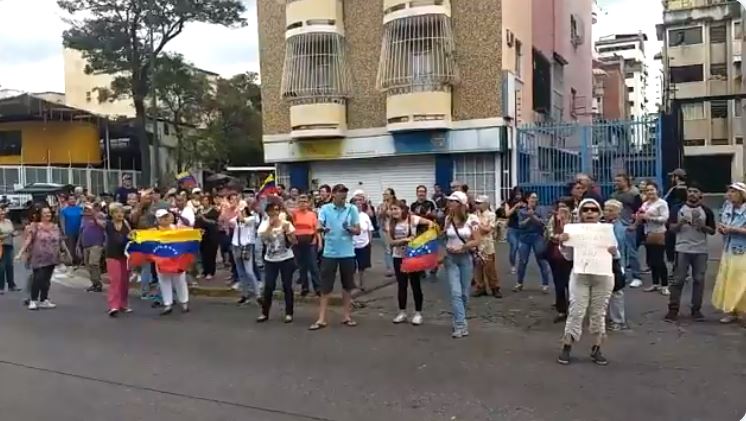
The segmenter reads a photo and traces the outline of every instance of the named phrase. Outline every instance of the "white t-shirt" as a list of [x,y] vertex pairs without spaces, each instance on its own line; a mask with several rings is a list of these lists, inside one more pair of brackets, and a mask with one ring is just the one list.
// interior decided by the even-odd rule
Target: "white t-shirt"
[[[259,225],[258,233],[262,238],[265,245],[265,261],[270,262],[281,262],[289,259],[293,259],[294,255],[292,250],[286,239],[286,234],[293,234],[295,230],[294,226],[288,221],[283,221],[279,227],[272,228],[271,232],[267,235],[265,235],[269,230],[269,220],[267,219]],[[286,232],[282,227],[287,227]]]
[[[394,229],[394,233],[390,234],[393,240],[401,240],[409,237],[413,237],[417,236],[417,227],[421,222],[422,218],[415,215],[409,215],[409,220],[397,222]],[[396,246],[392,247],[392,257],[399,258],[403,258],[406,250],[406,244],[401,246]]]
[[[479,220],[477,216],[472,214],[469,214],[466,222],[463,227],[458,229],[458,235],[457,235],[454,224],[449,220],[446,227],[446,236],[447,240],[446,245],[447,248],[457,248],[463,246],[465,242],[471,241],[472,239],[473,232],[479,229]],[[460,234],[460,236],[464,241],[459,238]]]
[[365,212],[360,212],[359,217],[360,228],[361,230],[360,234],[353,236],[354,247],[358,249],[366,247],[370,242],[370,233],[374,230],[372,222],[369,216]]
[[184,224],[181,218],[176,218],[177,227],[193,227],[195,223],[195,214],[193,209],[189,206],[185,206],[185,208],[179,212],[182,217],[188,221],[188,225]]
[[230,223],[236,226],[236,227],[233,233],[232,242],[232,246],[243,246],[256,244],[256,237],[257,227],[260,223],[259,215],[253,214],[252,215],[242,220],[237,222],[237,219],[232,219]]

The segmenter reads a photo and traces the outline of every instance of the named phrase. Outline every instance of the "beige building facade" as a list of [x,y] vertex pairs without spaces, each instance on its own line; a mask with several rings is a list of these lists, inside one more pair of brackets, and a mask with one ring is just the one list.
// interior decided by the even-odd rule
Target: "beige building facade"
[[418,184],[447,186],[455,178],[469,185],[475,194],[486,194],[496,201],[511,184],[511,146],[515,121],[530,122],[531,98],[531,8],[501,0],[453,0],[423,1],[395,0],[291,0],[258,2],[265,161],[278,164],[279,181],[303,188],[343,182],[352,190],[362,189],[375,203],[385,188],[393,188],[399,197],[412,201]]

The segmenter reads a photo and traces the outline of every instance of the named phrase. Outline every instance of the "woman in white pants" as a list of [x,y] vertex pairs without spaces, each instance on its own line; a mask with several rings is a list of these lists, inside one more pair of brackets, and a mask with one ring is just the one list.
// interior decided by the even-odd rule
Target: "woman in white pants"
[[[176,290],[176,298],[181,307],[183,313],[189,312],[189,292],[185,272],[173,273],[167,273],[161,272],[156,263],[156,269],[164,307],[160,314],[165,316],[172,313],[173,299],[173,291]],[[168,211],[164,209],[158,209],[155,214],[158,224],[158,230],[164,230],[176,228],[173,224],[173,215]]]
[[[595,335],[595,341],[591,351],[591,360],[598,365],[607,365],[608,361],[602,354],[600,348],[606,336],[605,318],[610,297],[614,287],[614,276],[577,274],[573,268],[569,282],[570,304],[562,340],[563,346],[558,361],[562,365],[570,364],[570,354],[573,343],[581,339],[583,323],[586,313],[589,312],[589,330],[591,335]],[[583,199],[578,206],[579,223],[599,223],[601,219],[601,206],[595,199]],[[573,260],[573,248],[561,245],[560,250],[567,260]],[[614,245],[607,250],[615,259],[619,259],[618,246],[616,239],[612,237]],[[571,239],[567,233],[562,233],[559,238],[563,243]]]

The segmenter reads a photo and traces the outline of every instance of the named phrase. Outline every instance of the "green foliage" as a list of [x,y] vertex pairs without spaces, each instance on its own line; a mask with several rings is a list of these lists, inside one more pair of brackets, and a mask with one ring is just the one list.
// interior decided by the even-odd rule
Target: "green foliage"
[[136,111],[144,179],[150,179],[148,163],[150,159],[145,133],[145,110],[144,101],[150,87],[150,75],[154,60],[163,52],[167,44],[181,33],[188,22],[200,22],[223,25],[244,25],[246,21],[242,17],[245,7],[241,0],[58,0],[58,6],[71,15],[69,22],[71,27],[63,33],[63,46],[81,51],[88,64],[85,70],[89,73],[118,75],[110,87],[103,87],[99,92],[99,99],[119,98],[125,96],[132,97]]

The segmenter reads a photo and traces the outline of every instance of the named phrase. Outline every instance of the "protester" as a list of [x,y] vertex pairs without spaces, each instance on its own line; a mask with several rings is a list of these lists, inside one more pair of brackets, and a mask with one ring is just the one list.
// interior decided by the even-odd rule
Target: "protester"
[[295,229],[291,221],[280,219],[281,206],[270,203],[266,208],[267,219],[261,223],[257,233],[265,245],[265,282],[263,294],[261,315],[257,318],[257,322],[264,322],[268,320],[273,299],[272,298],[275,289],[278,275],[281,279],[285,304],[285,315],[284,322],[289,323],[293,322],[294,296],[292,281],[295,268],[294,257],[292,246],[296,244]]
[[123,174],[121,180],[121,185],[115,190],[114,200],[122,204],[126,204],[129,194],[138,192],[137,190],[133,185],[132,175],[128,174]]
[[660,291],[660,293],[667,296],[669,295],[668,282],[668,270],[665,260],[665,239],[666,227],[669,217],[669,211],[667,203],[659,197],[657,183],[648,180],[646,190],[646,200],[636,215],[637,224],[644,224],[646,238],[647,262],[651,269],[652,283],[650,287],[645,288],[646,292]]
[[549,265],[545,258],[545,250],[546,246],[544,237],[545,225],[544,221],[538,212],[538,196],[535,192],[527,195],[527,205],[518,211],[519,231],[519,256],[518,277],[517,282],[513,289],[515,293],[523,290],[527,266],[532,251],[540,270],[542,285],[541,291],[546,294],[549,293],[549,284],[550,270]]
[[39,209],[37,218],[38,222],[32,223],[23,245],[15,258],[20,259],[24,256],[28,257],[33,273],[30,299],[28,305],[28,310],[47,309],[57,308],[48,298],[54,267],[61,262],[60,256],[61,252],[70,254],[69,250],[63,240],[62,234],[59,228],[53,221],[52,208],[45,206]]
[[[670,186],[663,198],[667,203],[669,210],[669,225],[675,223],[679,208],[687,201],[688,194],[687,189],[687,172],[683,169],[679,168],[669,173],[670,181]],[[673,273],[676,269],[675,247],[676,245],[676,234],[672,229],[667,229],[666,234],[666,248],[665,252],[667,262],[673,266]]]
[[235,265],[237,272],[237,279],[240,285],[241,297],[238,302],[239,305],[245,304],[253,297],[259,300],[261,296],[261,287],[256,269],[255,260],[255,252],[257,233],[257,229],[261,222],[261,217],[258,213],[254,212],[251,206],[244,207],[233,223],[235,226],[233,233],[231,243],[233,248],[231,253],[235,261]]
[[584,192],[583,199],[587,198],[591,198],[595,200],[599,203],[603,202],[602,197],[602,193],[600,188],[594,181],[592,177],[587,174],[581,173],[576,175],[575,181],[583,186]]
[[[65,242],[68,250],[74,251],[77,245],[83,213],[83,209],[77,202],[75,196],[71,195],[67,199],[66,206],[60,210],[60,225],[62,228]],[[77,256],[73,256],[73,264],[79,263]]]
[[554,212],[546,226],[546,233],[547,247],[545,255],[552,272],[552,277],[555,287],[555,309],[557,313],[554,319],[554,323],[564,322],[567,318],[568,306],[568,289],[571,271],[572,271],[572,262],[567,260],[562,254],[560,250],[560,239],[566,225],[573,222],[571,207],[574,203],[572,198],[568,197],[563,197],[556,202]]
[[503,205],[505,216],[508,220],[507,227],[507,239],[509,246],[509,261],[511,268],[511,274],[517,274],[516,266],[518,253],[520,242],[520,229],[518,221],[518,214],[520,210],[526,206],[523,190],[516,185],[511,191],[509,198]]
[[129,281],[129,273],[125,251],[130,231],[130,227],[125,218],[121,203],[112,204],[109,209],[111,220],[106,222],[106,237],[105,252],[107,273],[109,277],[108,302],[108,315],[115,318],[120,312],[131,312],[128,303]]
[[619,201],[623,206],[619,217],[619,221],[626,226],[625,237],[625,241],[619,245],[626,259],[625,273],[631,287],[636,288],[642,286],[641,275],[641,270],[638,252],[639,246],[638,237],[638,232],[635,222],[635,215],[639,210],[643,202],[639,191],[631,183],[630,177],[627,174],[621,173],[615,177],[616,190],[612,194],[612,199]]
[[193,227],[196,220],[196,216],[194,210],[191,206],[187,206],[188,201],[185,194],[180,194],[176,196],[175,206],[170,211],[174,214],[175,222],[177,227]]
[[6,282],[9,292],[15,292],[20,291],[17,287],[14,279],[13,244],[14,237],[16,236],[15,228],[12,221],[6,217],[7,212],[5,207],[0,207],[0,239],[2,242],[2,255],[0,258],[0,295],[4,294]]
[[[130,226],[141,230],[154,228],[158,225],[155,217],[156,207],[154,203],[154,197],[149,190],[144,190],[140,196],[139,201],[131,211],[129,216]],[[154,299],[151,293],[154,286],[158,284],[157,274],[154,263],[146,262],[139,269],[140,271],[141,299],[146,300]],[[126,208],[124,205],[121,209],[126,214]],[[165,210],[171,207],[169,206],[161,209]]]
[[473,294],[474,297],[486,296],[488,287],[494,298],[502,298],[496,264],[495,233],[497,225],[496,214],[490,208],[489,196],[481,195],[476,198],[477,214],[480,224],[481,241],[478,248],[478,253],[476,254],[474,279],[476,288]]
[[364,194],[360,196],[356,196],[353,200],[358,210],[360,218],[360,234],[353,236],[353,241],[355,249],[357,276],[358,274],[358,286],[361,291],[365,291],[365,271],[372,267],[371,256],[372,252],[371,243],[372,234],[374,227],[371,219],[368,213],[369,207],[365,199]]
[[415,238],[419,227],[429,228],[433,226],[433,222],[411,213],[403,202],[391,204],[389,208],[390,217],[386,231],[388,242],[392,248],[393,265],[398,286],[397,293],[399,311],[393,321],[396,325],[407,321],[407,293],[408,285],[411,286],[415,307],[415,312],[411,320],[412,324],[416,326],[421,325],[423,321],[422,313],[423,303],[423,295],[421,285],[422,272],[403,273],[401,268],[407,244]]
[[320,229],[324,234],[324,240],[323,257],[321,271],[321,296],[318,320],[310,326],[309,330],[317,330],[327,327],[326,316],[329,298],[329,294],[333,291],[336,274],[339,270],[343,291],[343,324],[349,327],[357,326],[357,322],[352,319],[352,299],[351,292],[355,287],[354,277],[355,267],[355,257],[353,236],[360,234],[360,226],[359,213],[356,207],[347,203],[348,188],[342,184],[336,184],[332,191],[334,198],[332,203],[322,206],[319,212],[319,221]]
[[615,199],[612,199],[605,202],[604,207],[604,222],[612,224],[614,233],[619,249],[619,259],[614,261],[613,266],[615,277],[615,281],[613,290],[609,300],[608,315],[610,322],[608,325],[610,331],[619,331],[627,328],[626,312],[625,307],[624,293],[623,289],[626,285],[626,281],[624,272],[624,268],[628,266],[625,243],[628,230],[626,225],[621,219],[621,213],[624,207],[623,203]]
[[[383,201],[379,206],[376,213],[380,231],[381,229],[380,235],[384,240],[388,238],[387,230],[389,225],[390,211],[390,206],[398,202],[394,189],[388,188],[383,193]],[[386,277],[390,277],[393,276],[393,259],[391,245],[385,242],[384,261],[386,268]]]
[[715,308],[725,314],[719,321],[724,324],[732,323],[738,320],[739,316],[743,319],[746,315],[746,253],[746,211],[746,184],[737,181],[729,187],[727,194],[727,201],[722,211],[717,230],[724,238],[724,247],[712,297],[712,303]]
[[[432,221],[436,219],[436,207],[435,203],[427,198],[427,187],[423,185],[419,185],[416,189],[416,194],[417,200],[410,205],[410,209],[411,213],[420,217],[428,219]],[[420,230],[425,229],[424,225],[420,228]],[[418,234],[422,232],[421,230]]]
[[211,195],[207,194],[201,197],[201,201],[196,219],[195,226],[203,230],[202,239],[200,243],[200,253],[203,270],[203,275],[206,280],[210,280],[216,275],[216,261],[220,238],[219,239],[218,221],[220,212],[215,206],[214,201]]
[[307,195],[303,194],[298,197],[298,207],[292,214],[292,218],[296,232],[297,243],[293,249],[299,271],[299,276],[301,287],[301,296],[306,296],[310,293],[309,279],[316,295],[320,295],[320,277],[317,259],[318,251],[321,241],[317,230],[318,226],[318,218],[316,214],[310,207],[310,199]]
[[[580,340],[582,334],[583,322],[588,311],[589,313],[589,333],[596,336],[591,351],[591,360],[598,365],[607,365],[608,361],[601,352],[601,347],[606,336],[605,327],[605,316],[612,291],[614,287],[614,276],[578,274],[574,269],[571,274],[569,287],[571,300],[569,311],[562,340],[563,345],[558,361],[561,365],[569,364],[572,345]],[[601,219],[601,206],[595,199],[584,199],[579,205],[579,223],[599,223]],[[573,260],[573,249],[563,244],[571,238],[566,232],[559,236],[562,243],[560,250],[567,260]],[[614,244],[607,250],[615,259],[619,259],[618,245],[614,239]]]
[[[186,279],[186,274],[184,271],[175,273],[165,272],[156,264],[157,275],[164,307],[160,314],[165,316],[172,313],[172,308],[174,300],[173,295],[175,289],[177,303],[180,304],[182,312],[189,312],[189,291]],[[175,214],[165,210],[158,210],[155,214],[157,221],[159,230],[167,230],[176,228],[174,222]],[[183,207],[186,203],[185,197],[179,196]]]
[[445,260],[453,313],[452,328],[452,337],[458,339],[469,335],[466,312],[468,305],[470,286],[473,274],[473,264],[472,253],[480,245],[481,237],[479,226],[479,219],[474,215],[468,213],[468,198],[465,193],[456,190],[448,198],[448,213],[445,224],[446,242],[446,255]]
[[83,262],[90,275],[91,286],[85,291],[92,292],[103,292],[103,285],[101,281],[101,264],[104,256],[105,232],[105,217],[90,204],[84,204],[83,217],[77,244],[75,250],[80,250]]
[[431,199],[435,205],[437,209],[445,209],[447,204],[447,197],[443,191],[440,185],[436,184],[433,187],[433,193]]

